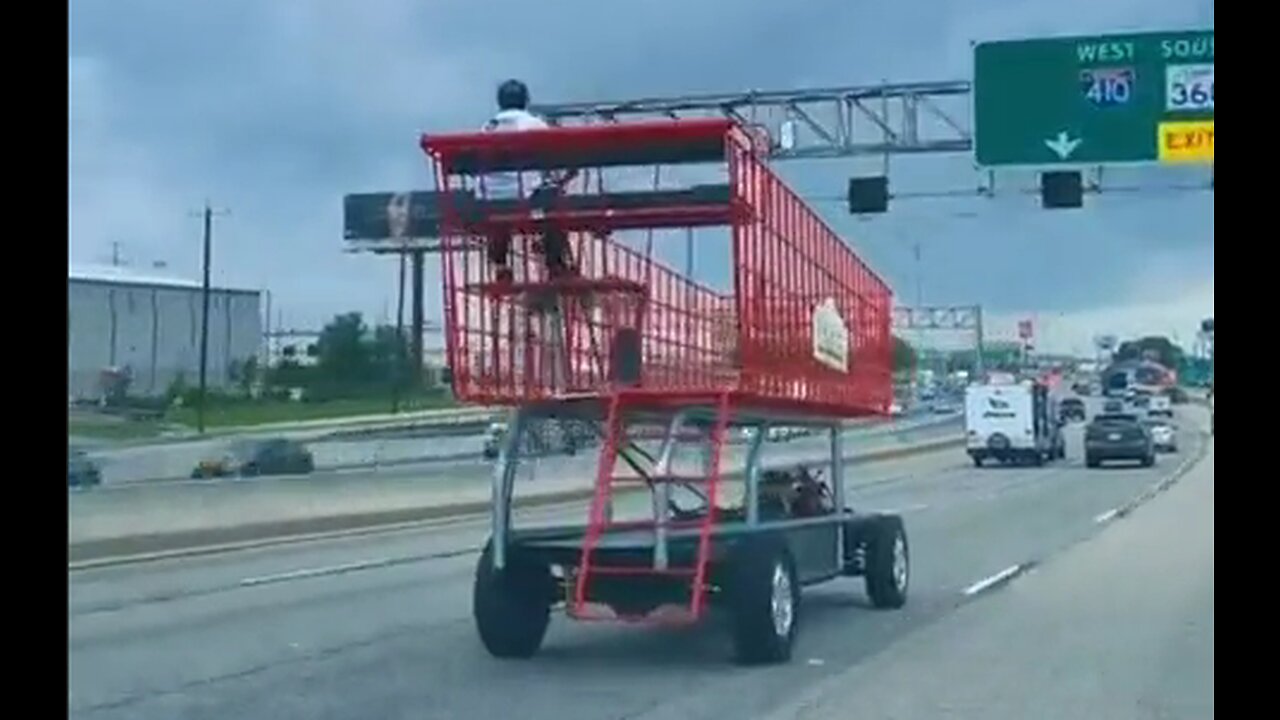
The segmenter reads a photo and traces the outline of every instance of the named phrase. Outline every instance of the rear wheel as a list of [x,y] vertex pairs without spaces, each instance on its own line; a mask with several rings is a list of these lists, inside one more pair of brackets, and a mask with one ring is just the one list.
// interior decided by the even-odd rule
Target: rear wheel
[[515,549],[508,549],[505,567],[500,570],[493,567],[492,539],[483,551],[476,569],[473,596],[473,616],[482,642],[489,653],[497,658],[531,658],[540,648],[549,624],[551,606],[555,599],[555,581],[546,565],[532,560]]
[[738,662],[745,664],[781,663],[790,659],[798,624],[800,604],[800,588],[793,558],[785,543],[780,537],[772,535],[745,536],[735,548],[728,569],[728,590],[735,655]]
[[888,515],[875,518],[867,536],[865,583],[867,593],[875,607],[885,609],[894,609],[902,607],[906,601],[910,578],[910,558],[909,545],[903,521],[899,516]]

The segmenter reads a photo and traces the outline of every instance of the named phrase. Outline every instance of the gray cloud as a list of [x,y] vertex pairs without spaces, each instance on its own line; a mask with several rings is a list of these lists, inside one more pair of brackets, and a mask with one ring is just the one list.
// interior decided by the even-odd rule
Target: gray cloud
[[[724,3],[663,0],[627,4],[564,0],[555,3],[386,0],[174,3],[157,0],[80,0],[71,9],[70,248],[73,260],[94,260],[120,240],[135,256],[165,257],[176,270],[196,274],[199,224],[187,214],[207,197],[234,210],[219,226],[218,277],[229,283],[272,288],[285,310],[307,325],[352,307],[376,314],[394,292],[394,262],[341,254],[340,207],[345,192],[426,186],[430,180],[415,138],[420,131],[476,126],[488,113],[493,85],[503,76],[524,76],[542,100],[608,99],[691,92],[966,77],[971,39],[1213,24],[1211,1],[1083,0],[1061,4],[1032,0],[923,0],[899,4],[818,0],[797,6],[754,0]],[[1159,267],[1175,283],[1212,271],[1213,196],[1185,194],[1103,195],[1084,213],[1045,213],[1027,196],[1014,194],[989,201],[900,202],[888,216],[863,223],[846,218],[833,202],[818,207],[911,302],[919,272],[928,302],[987,302],[998,310],[1037,307],[1066,312],[1149,300],[1150,281],[1135,299],[1133,278],[1142,268]],[[893,184],[906,189],[957,188],[978,182],[965,158],[894,161]],[[856,163],[833,161],[782,167],[787,177],[809,195],[836,196]],[[1168,173],[1131,172],[1121,180],[1170,181]],[[711,267],[720,248],[699,248],[699,267]],[[910,248],[917,239],[924,247],[918,268]]]

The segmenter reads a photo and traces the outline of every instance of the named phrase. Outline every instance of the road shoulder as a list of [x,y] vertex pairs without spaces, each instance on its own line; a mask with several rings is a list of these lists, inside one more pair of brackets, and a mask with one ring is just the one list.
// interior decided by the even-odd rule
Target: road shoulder
[[876,656],[823,683],[770,716],[770,720],[844,720],[856,707],[858,717],[903,719],[944,718],[1072,719],[1213,718],[1213,444],[1203,460],[1174,487],[1096,537],[1057,557],[1007,587],[979,597],[940,624],[927,627]]

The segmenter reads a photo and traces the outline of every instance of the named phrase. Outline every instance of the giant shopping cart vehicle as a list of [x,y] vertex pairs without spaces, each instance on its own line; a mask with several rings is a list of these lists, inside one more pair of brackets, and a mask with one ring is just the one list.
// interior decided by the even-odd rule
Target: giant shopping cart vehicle
[[[530,657],[538,651],[555,608],[575,619],[685,624],[700,621],[711,609],[728,613],[737,658],[747,663],[788,660],[796,633],[801,587],[845,576],[862,576],[874,605],[899,608],[906,600],[909,572],[907,536],[899,516],[857,513],[845,504],[843,421],[887,412],[891,402],[891,290],[767,165],[767,145],[756,132],[728,120],[677,120],[501,133],[430,135],[421,140],[437,177],[448,354],[455,395],[464,402],[511,407],[510,430],[494,467],[492,533],[476,571],[473,610],[481,641],[497,657]],[[512,527],[512,502],[522,432],[548,417],[594,426],[602,441],[586,524],[569,527]],[[771,427],[826,432],[825,461],[770,469],[763,466]],[[716,290],[659,260],[671,234],[718,254],[731,288]]]

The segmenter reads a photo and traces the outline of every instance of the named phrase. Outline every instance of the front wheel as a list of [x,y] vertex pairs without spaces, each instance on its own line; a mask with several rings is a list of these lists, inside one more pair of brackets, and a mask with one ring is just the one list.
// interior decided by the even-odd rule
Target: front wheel
[[781,537],[771,535],[744,536],[733,552],[728,569],[728,594],[736,659],[743,664],[781,663],[790,660],[797,631],[800,603],[800,587],[793,557]]
[[473,615],[482,643],[490,654],[499,658],[527,659],[533,656],[540,648],[549,624],[551,606],[555,600],[555,581],[547,565],[533,561],[513,549],[508,549],[505,567],[500,570],[493,567],[492,539],[483,550],[476,569],[473,593]]
[[910,578],[910,551],[904,523],[901,517],[892,514],[875,518],[867,536],[865,552],[866,556],[865,587],[874,607],[884,609],[900,609],[906,602]]

